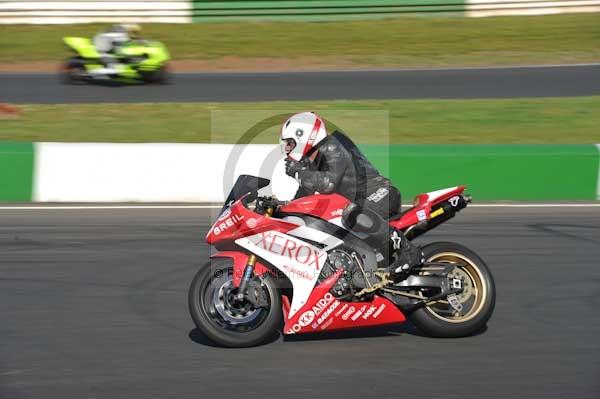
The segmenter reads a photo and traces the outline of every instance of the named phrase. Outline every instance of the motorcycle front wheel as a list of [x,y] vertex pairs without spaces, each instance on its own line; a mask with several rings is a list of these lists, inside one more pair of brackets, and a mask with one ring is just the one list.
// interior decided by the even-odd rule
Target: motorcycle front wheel
[[237,289],[233,285],[233,271],[230,259],[224,258],[217,258],[203,266],[197,273],[190,286],[188,297],[188,304],[191,317],[198,328],[213,342],[223,347],[246,347],[255,346],[266,342],[278,335],[282,320],[282,309],[281,298],[273,280],[269,275],[260,276],[254,289],[262,290],[261,294],[266,300],[267,306],[257,308],[249,302],[236,300]]
[[[495,305],[496,290],[492,275],[484,261],[474,252],[464,246],[450,242],[438,242],[427,245],[422,248],[427,262],[435,262],[448,263],[456,265],[449,275],[450,277],[462,280],[463,292],[455,296],[460,304],[460,311],[451,306],[447,299],[436,301],[416,310],[409,316],[414,325],[426,335],[434,337],[449,337],[447,338],[470,336],[482,330],[492,315]],[[436,292],[429,293],[415,292],[425,297],[429,297]]]
[[141,73],[143,79],[146,83],[157,84],[169,84],[171,80],[171,74],[168,65],[164,65],[159,68],[155,70]]

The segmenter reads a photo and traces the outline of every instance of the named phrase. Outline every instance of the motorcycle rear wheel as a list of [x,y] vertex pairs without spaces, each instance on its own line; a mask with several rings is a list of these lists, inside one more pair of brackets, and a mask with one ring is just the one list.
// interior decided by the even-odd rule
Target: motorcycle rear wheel
[[422,248],[427,262],[437,262],[452,263],[458,265],[450,274],[463,280],[463,292],[456,295],[464,309],[459,312],[452,308],[446,300],[431,303],[415,311],[409,316],[414,325],[427,336],[452,338],[470,336],[483,329],[493,313],[496,294],[494,281],[492,275],[484,261],[474,252],[462,245],[450,242],[438,242],[427,245]]
[[80,61],[76,60],[69,60],[63,65],[60,76],[62,83],[72,85],[77,85],[87,83],[88,78],[87,71],[84,65]]
[[261,287],[268,303],[268,308],[255,308],[249,303],[240,304],[233,301],[232,297],[236,294],[236,290],[233,286],[233,271],[230,258],[217,258],[204,265],[197,273],[189,288],[188,303],[190,314],[196,325],[209,339],[220,346],[229,347],[247,347],[254,346],[264,343],[278,335],[282,320],[282,308],[281,297],[272,278],[267,275],[259,277]]

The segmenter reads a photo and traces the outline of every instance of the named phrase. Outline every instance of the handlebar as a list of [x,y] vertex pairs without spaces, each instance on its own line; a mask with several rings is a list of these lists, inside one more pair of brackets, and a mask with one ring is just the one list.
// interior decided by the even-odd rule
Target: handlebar
[[289,201],[282,201],[278,200],[275,196],[261,196],[256,198],[256,206],[255,211],[261,213],[266,213],[268,209],[277,210],[281,206],[285,205],[289,203]]

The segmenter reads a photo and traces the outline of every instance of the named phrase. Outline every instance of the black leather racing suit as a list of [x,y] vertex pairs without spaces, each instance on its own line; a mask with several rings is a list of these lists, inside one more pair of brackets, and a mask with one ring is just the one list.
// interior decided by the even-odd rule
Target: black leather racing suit
[[[305,158],[303,170],[298,171],[297,179],[300,186],[294,198],[306,196],[317,192],[325,194],[334,192],[342,195],[362,207],[368,207],[385,219],[391,219],[400,212],[400,193],[366,158],[349,137],[337,131],[329,135],[310,151]],[[318,149],[317,155],[313,163],[307,160],[309,155]],[[379,192],[383,194],[382,188],[390,192],[390,196],[372,194]]]
[[[420,263],[422,260],[412,259],[420,256],[421,251],[404,238],[401,232],[392,229],[387,221],[400,214],[401,196],[399,190],[373,166],[350,138],[337,130],[323,140],[309,152],[302,163],[302,167],[295,174],[300,186],[294,198],[298,198],[318,192],[323,194],[339,193],[353,202],[343,213],[343,223],[347,228],[368,233],[372,241],[378,242],[385,257],[392,255],[392,248],[399,251],[400,261],[411,265]],[[315,159],[311,162],[307,159],[314,151],[318,151]],[[372,227],[365,231],[364,225]]]

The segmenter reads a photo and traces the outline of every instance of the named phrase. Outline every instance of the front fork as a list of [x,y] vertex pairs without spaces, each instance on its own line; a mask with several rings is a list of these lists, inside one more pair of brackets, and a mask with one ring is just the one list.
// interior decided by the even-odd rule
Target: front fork
[[253,253],[248,258],[248,260],[244,269],[244,272],[239,285],[238,290],[236,297],[237,300],[242,301],[244,298],[245,294],[244,294],[249,282],[252,278],[254,270],[254,267],[256,263],[256,257]]
[[[240,301],[244,300],[245,294],[246,289],[253,276],[254,269],[257,259],[255,255],[251,254],[248,258],[240,283],[236,297],[237,300]],[[270,207],[265,210],[265,217],[270,217],[273,213],[273,209],[274,208]]]

